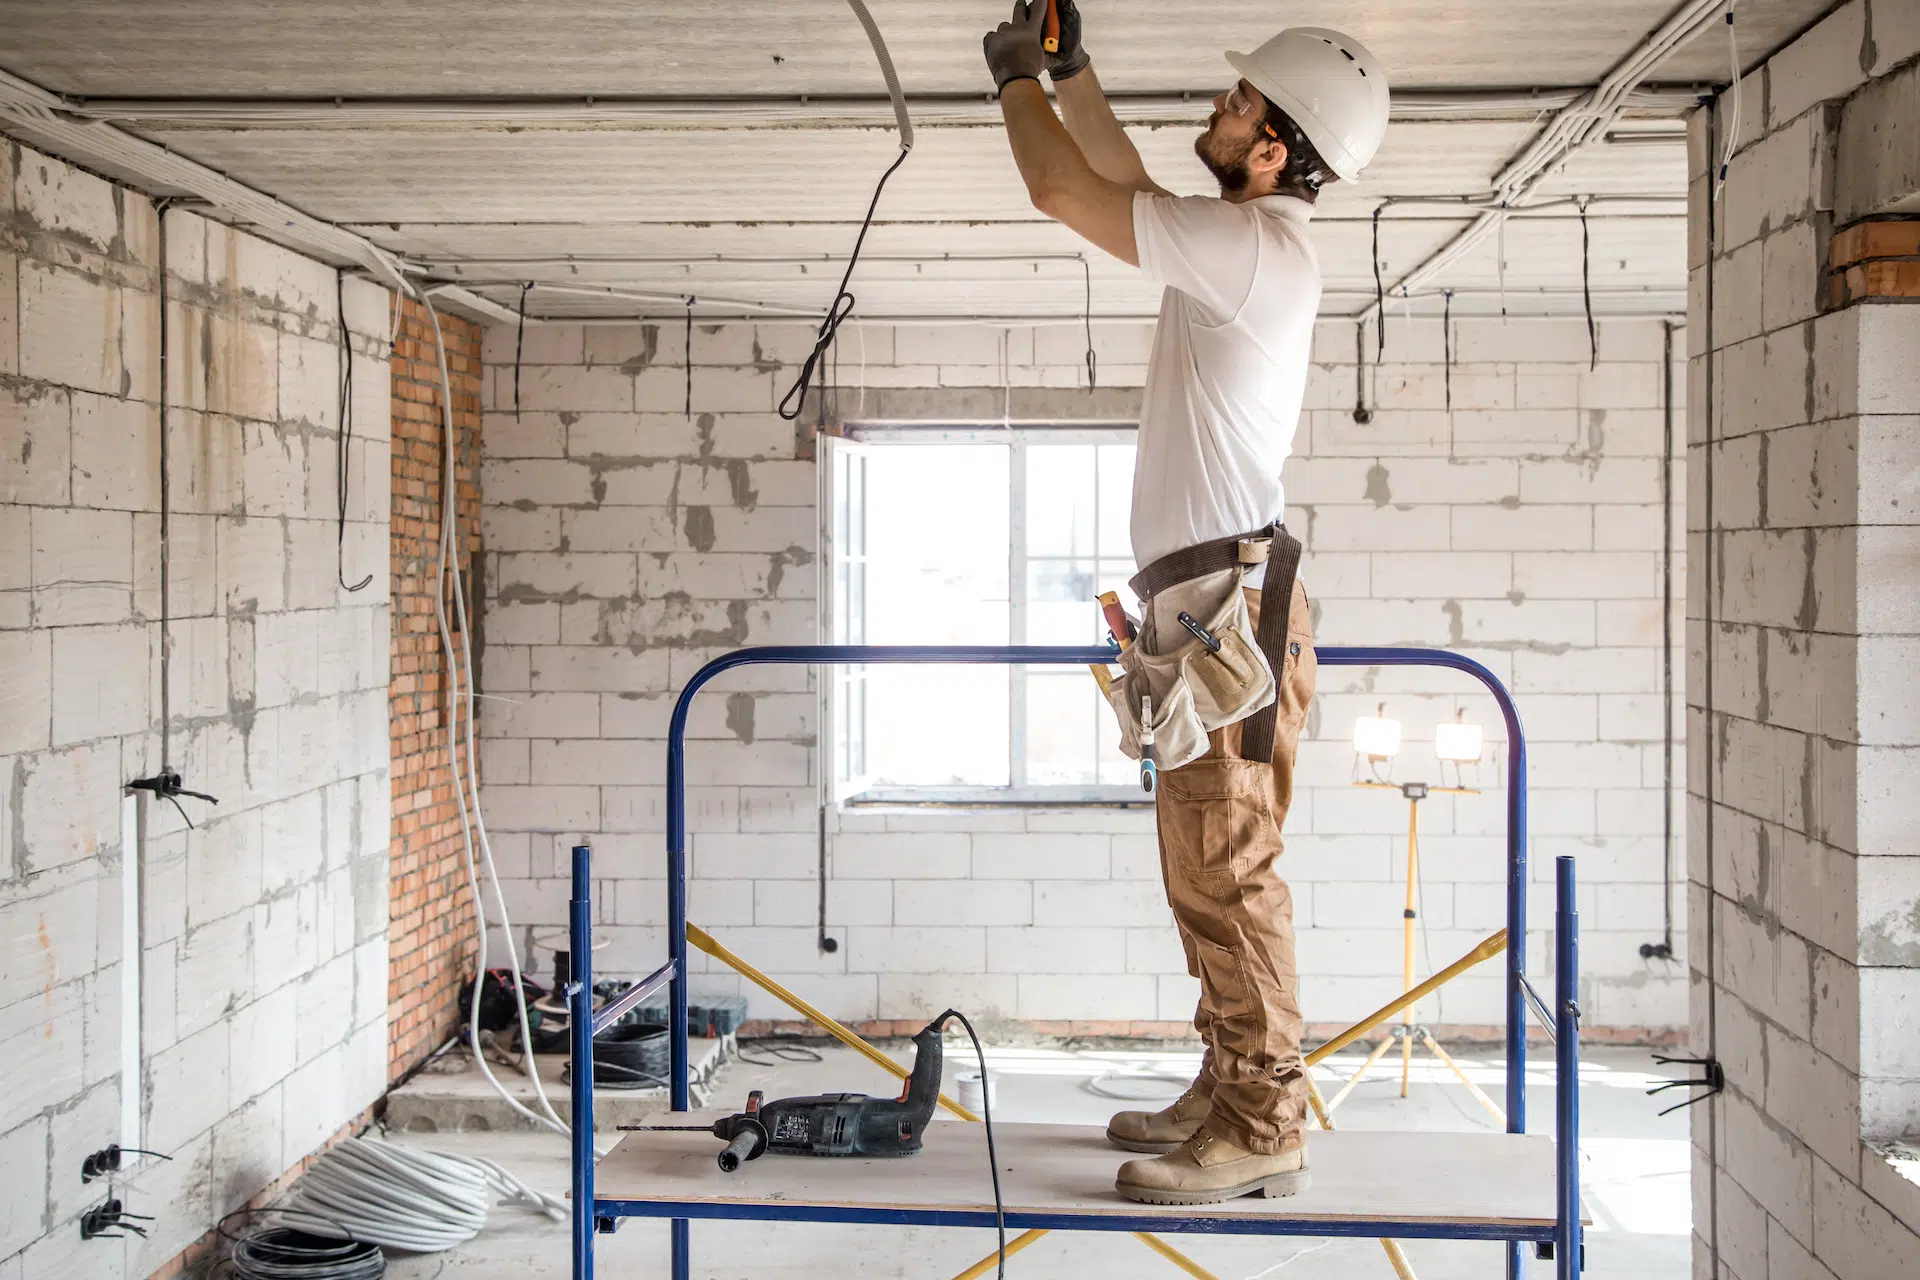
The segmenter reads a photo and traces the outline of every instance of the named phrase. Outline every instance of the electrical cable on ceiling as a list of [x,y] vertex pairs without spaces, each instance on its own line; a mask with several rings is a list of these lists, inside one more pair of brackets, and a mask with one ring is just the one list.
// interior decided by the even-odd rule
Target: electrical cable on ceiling
[[522,283],[517,311],[518,315],[514,368],[514,408],[515,420],[519,421],[521,417],[521,375],[526,324],[526,306],[528,294],[533,286],[533,282],[529,280]]
[[1091,395],[1095,389],[1097,362],[1091,327],[1091,281],[1090,264],[1084,253],[1080,258],[1083,269],[1085,289],[1085,302],[1083,313],[1085,324],[1086,351],[1085,357],[1088,379],[1088,391]]
[[852,311],[856,300],[847,289],[887,182],[906,159],[913,145],[913,131],[903,94],[884,39],[862,0],[847,0],[870,40],[893,106],[899,137],[899,152],[877,182],[835,297],[820,325],[813,348],[808,355],[797,378],[779,404],[777,412],[787,421],[796,421],[804,409],[807,390],[826,350],[833,344],[839,327]]
[[1590,371],[1597,371],[1597,330],[1593,308],[1590,281],[1590,237],[1586,202],[1578,204],[1581,229],[1582,261],[1581,267],[1583,304],[1590,345]]
[[1443,376],[1446,412],[1451,412],[1451,380],[1453,368],[1453,335],[1450,316],[1453,290],[1447,289],[1442,291],[1443,295],[1443,357],[1444,371]]
[[342,369],[339,397],[340,431],[337,454],[337,575],[340,586],[350,593],[361,591],[374,580],[371,572],[355,583],[349,585],[344,576],[344,543],[350,495],[352,426],[352,347],[344,303],[345,271],[336,275],[336,297]]

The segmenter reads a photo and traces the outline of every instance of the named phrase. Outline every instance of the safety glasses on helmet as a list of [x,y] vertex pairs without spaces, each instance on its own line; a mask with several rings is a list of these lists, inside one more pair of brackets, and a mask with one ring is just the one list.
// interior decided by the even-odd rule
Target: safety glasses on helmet
[[[1244,80],[1235,84],[1226,96],[1225,103],[1226,109],[1236,116],[1243,117],[1251,116],[1261,109],[1261,104],[1257,102]],[[1259,123],[1269,137],[1278,140],[1280,136],[1263,117]]]

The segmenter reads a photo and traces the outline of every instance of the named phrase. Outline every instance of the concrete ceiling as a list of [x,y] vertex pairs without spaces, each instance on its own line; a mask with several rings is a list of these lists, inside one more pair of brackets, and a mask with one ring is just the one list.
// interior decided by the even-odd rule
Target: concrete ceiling
[[[504,2],[352,0],[0,0],[0,68],[52,91],[89,100],[170,99],[111,117],[127,129],[507,302],[525,279],[820,309],[830,297],[875,179],[896,152],[890,128],[810,119],[798,95],[873,98],[883,87],[865,38],[842,0]],[[1279,24],[1337,24],[1369,42],[1401,91],[1585,87],[1598,81],[1672,12],[1678,0],[1307,0],[1288,3],[1081,0],[1104,83],[1114,92],[1211,95],[1228,81],[1219,50],[1254,44]],[[1085,303],[1082,244],[1029,208],[997,127],[925,124],[913,153],[886,191],[856,284],[863,315],[1074,316]],[[1603,197],[1591,210],[1591,279],[1601,311],[1677,310],[1684,287],[1684,144],[1671,138],[1586,148],[1542,185],[1539,194]],[[1330,189],[1315,221],[1331,314],[1357,312],[1372,294],[1371,215],[1379,199],[1479,194],[1541,126],[1507,119],[1397,120],[1363,185]],[[980,94],[979,33],[1003,15],[999,2],[869,0],[910,96]],[[654,99],[772,97],[766,118],[695,127],[629,120],[561,121],[549,117],[401,122],[365,111],[373,99],[560,99],[585,95]],[[1510,223],[1505,238],[1508,298],[1517,311],[1578,311],[1582,235],[1575,209],[1562,205]],[[1382,273],[1390,283],[1446,243],[1471,217],[1446,206],[1402,204],[1381,220]],[[1152,173],[1180,192],[1211,187],[1190,149],[1202,106],[1187,119],[1131,129]],[[1830,7],[1828,0],[1742,0],[1742,63],[1755,63]],[[1725,37],[1717,23],[1659,64],[1652,83],[1704,85],[1727,79]],[[1149,315],[1155,300],[1125,266],[1085,249],[1096,315]],[[1435,282],[1459,290],[1455,311],[1490,310],[1499,278],[1491,239]],[[529,308],[534,315],[635,314],[674,306],[539,290]],[[341,120],[271,120],[284,100],[339,97]],[[192,120],[199,105],[250,100],[228,121]]]

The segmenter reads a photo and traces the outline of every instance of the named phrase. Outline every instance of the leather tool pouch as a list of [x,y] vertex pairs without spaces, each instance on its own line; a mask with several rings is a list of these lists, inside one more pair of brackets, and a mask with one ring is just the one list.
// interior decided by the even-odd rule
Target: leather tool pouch
[[[1249,717],[1273,702],[1277,691],[1273,670],[1257,646],[1242,585],[1243,572],[1237,567],[1209,573],[1165,588],[1148,601],[1138,640],[1118,659],[1126,674],[1115,680],[1107,696],[1120,722],[1122,752],[1135,760],[1140,756],[1142,695],[1150,695],[1156,756],[1161,769],[1176,769],[1206,754],[1208,732]],[[1214,637],[1219,646],[1217,653],[1178,620],[1184,611]]]

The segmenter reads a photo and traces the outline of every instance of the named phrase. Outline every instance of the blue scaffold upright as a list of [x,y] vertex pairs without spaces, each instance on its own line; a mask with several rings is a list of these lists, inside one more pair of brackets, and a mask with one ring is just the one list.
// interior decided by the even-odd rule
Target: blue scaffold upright
[[[692,1218],[992,1227],[995,1214],[974,1209],[884,1208],[671,1200],[639,1201],[596,1197],[593,1122],[593,1037],[664,988],[668,989],[671,1109],[690,1110],[685,735],[691,703],[703,686],[725,670],[748,665],[953,664],[1087,665],[1113,662],[1117,651],[1104,646],[755,646],[726,654],[701,667],[682,690],[671,718],[667,748],[667,826],[668,960],[656,970],[596,1010],[591,1003],[591,849],[574,847],[569,926],[574,978],[566,991],[571,1013],[572,1280],[593,1280],[595,1235],[612,1231],[622,1217],[669,1217],[672,1280],[690,1280]],[[1217,1233],[1494,1240],[1503,1242],[1507,1280],[1520,1280],[1526,1247],[1554,1259],[1556,1280],[1578,1280],[1583,1246],[1578,1178],[1578,961],[1573,858],[1557,858],[1553,1001],[1550,1006],[1526,978],[1527,805],[1525,740],[1513,698],[1492,672],[1476,661],[1444,650],[1379,647],[1327,647],[1316,653],[1321,667],[1425,666],[1458,670],[1478,680],[1494,697],[1504,719],[1508,741],[1506,840],[1505,1110],[1508,1133],[1526,1133],[1526,1031],[1530,1015],[1541,1020],[1555,1047],[1554,1220],[1512,1223],[1284,1217],[1198,1218],[1190,1229],[1165,1214],[1005,1212],[1006,1227],[1029,1230],[1178,1231],[1188,1229]]]

